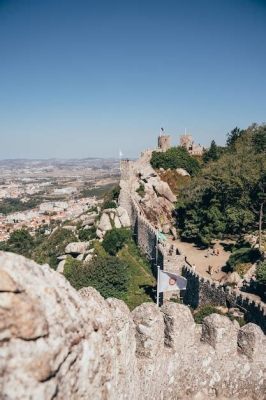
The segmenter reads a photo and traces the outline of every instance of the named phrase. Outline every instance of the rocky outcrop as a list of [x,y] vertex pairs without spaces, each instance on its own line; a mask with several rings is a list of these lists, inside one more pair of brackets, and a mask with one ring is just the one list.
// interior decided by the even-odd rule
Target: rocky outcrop
[[90,246],[90,242],[89,241],[87,242],[72,242],[67,245],[65,249],[65,253],[68,254],[78,255],[79,254],[85,254],[88,250]]
[[163,181],[157,173],[151,166],[149,162],[151,156],[151,152],[145,152],[138,160],[122,164],[122,171],[120,183],[121,188],[119,202],[122,204],[121,200],[125,191],[130,193],[134,197],[142,212],[152,224],[165,233],[169,233],[174,224],[172,215],[176,198],[169,186],[167,182]]
[[66,259],[64,259],[60,261],[58,265],[56,270],[58,270],[56,271],[63,274],[64,272],[64,268],[66,261]]
[[105,209],[102,214],[98,225],[96,233],[98,238],[102,239],[104,237],[105,233],[113,228],[130,227],[130,220],[126,210],[122,207],[120,206],[116,208]]
[[190,176],[190,175],[185,169],[181,168],[177,168],[176,171],[179,175],[184,176]]
[[0,252],[0,398],[11,400],[30,399],[47,400],[51,399],[138,400],[214,399],[263,400],[265,393],[264,369],[265,365],[265,337],[258,326],[249,323],[242,327],[223,316],[214,314],[204,319],[203,326],[195,324],[188,308],[181,304],[167,303],[160,310],[154,303],[142,304],[131,313],[122,301],[114,299],[104,300],[94,288],[84,288],[79,293],[74,290],[62,275],[50,269],[47,265],[39,266],[34,262],[13,254]]

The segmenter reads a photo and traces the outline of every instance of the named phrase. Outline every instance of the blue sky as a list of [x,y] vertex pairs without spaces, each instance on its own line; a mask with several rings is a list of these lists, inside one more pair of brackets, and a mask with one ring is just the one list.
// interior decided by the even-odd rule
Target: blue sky
[[266,120],[266,0],[94,0],[0,0],[0,158],[101,157],[117,157],[120,147],[126,157],[135,157],[142,149],[154,147],[161,126],[171,135],[175,144],[186,128],[200,144],[208,145],[213,138],[220,144],[224,143],[226,133],[237,125],[243,128],[254,122],[260,123]]

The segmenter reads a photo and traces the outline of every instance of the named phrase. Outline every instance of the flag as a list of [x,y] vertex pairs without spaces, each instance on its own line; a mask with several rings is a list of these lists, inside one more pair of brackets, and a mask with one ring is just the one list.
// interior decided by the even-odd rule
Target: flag
[[187,283],[187,279],[179,275],[161,270],[159,268],[159,274],[157,283],[158,287],[158,292],[162,292],[176,290],[185,290],[186,288]]
[[119,157],[121,158],[123,155],[122,151],[120,149],[119,151]]
[[162,241],[166,241],[167,239],[165,235],[161,232],[158,230],[157,231],[157,240],[160,241],[158,240]]

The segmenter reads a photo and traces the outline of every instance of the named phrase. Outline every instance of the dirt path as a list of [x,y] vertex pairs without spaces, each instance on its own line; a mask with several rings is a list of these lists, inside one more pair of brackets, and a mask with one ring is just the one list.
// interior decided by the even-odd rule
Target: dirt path
[[225,274],[221,269],[226,263],[230,255],[230,252],[225,250],[219,241],[215,241],[215,248],[219,250],[219,255],[214,255],[211,249],[207,250],[207,249],[202,250],[192,243],[183,242],[178,239],[172,242],[178,249],[180,252],[186,256],[189,263],[195,266],[196,270],[203,276],[210,277],[208,270],[208,266],[212,266],[212,274],[211,276],[213,280],[218,280],[222,278]]

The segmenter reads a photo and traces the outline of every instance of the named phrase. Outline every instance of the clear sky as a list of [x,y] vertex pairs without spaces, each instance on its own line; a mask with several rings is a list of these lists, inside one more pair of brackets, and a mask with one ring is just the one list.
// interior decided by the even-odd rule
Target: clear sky
[[117,157],[120,147],[126,157],[134,157],[143,149],[155,146],[161,125],[172,137],[175,144],[186,128],[200,144],[208,145],[213,138],[220,144],[224,144],[226,132],[237,126],[244,128],[254,122],[260,123],[266,120],[266,0],[46,0],[0,0],[0,158],[23,158]]

